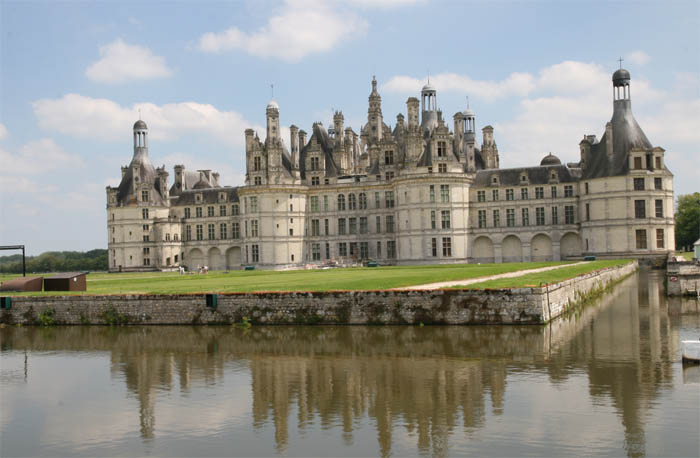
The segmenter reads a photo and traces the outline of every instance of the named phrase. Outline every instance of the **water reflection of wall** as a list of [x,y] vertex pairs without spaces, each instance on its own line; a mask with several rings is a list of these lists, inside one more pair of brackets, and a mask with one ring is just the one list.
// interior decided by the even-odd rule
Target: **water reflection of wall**
[[663,389],[672,383],[672,364],[678,353],[678,324],[686,319],[700,326],[697,306],[679,300],[667,302],[656,274],[626,280],[611,294],[548,327],[528,326],[422,327],[256,327],[246,330],[228,327],[157,327],[108,329],[104,327],[36,328],[5,329],[1,333],[2,347],[35,351],[106,351],[110,353],[112,377],[124,380],[129,394],[138,399],[142,438],[149,439],[157,435],[157,394],[179,389],[183,392],[219,384],[226,376],[231,362],[245,362],[251,381],[253,426],[260,429],[273,425],[277,451],[285,452],[296,429],[302,432],[315,426],[340,429],[347,444],[358,440],[354,432],[367,417],[375,424],[379,452],[388,455],[402,427],[412,435],[421,454],[446,455],[452,435],[464,436],[486,427],[487,417],[502,413],[508,373],[533,369],[547,373],[552,381],[566,381],[573,372],[588,374],[589,396],[610,402],[617,411],[624,430],[629,455],[644,454],[646,444],[644,419]]

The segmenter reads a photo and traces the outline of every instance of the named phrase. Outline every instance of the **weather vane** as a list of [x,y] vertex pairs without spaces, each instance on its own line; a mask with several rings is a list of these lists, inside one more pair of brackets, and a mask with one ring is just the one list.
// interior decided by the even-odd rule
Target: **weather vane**
[[622,69],[622,62],[623,60],[621,56],[618,60],[619,60],[620,65],[620,69]]
[[274,99],[274,84],[270,84],[271,90],[271,98]]

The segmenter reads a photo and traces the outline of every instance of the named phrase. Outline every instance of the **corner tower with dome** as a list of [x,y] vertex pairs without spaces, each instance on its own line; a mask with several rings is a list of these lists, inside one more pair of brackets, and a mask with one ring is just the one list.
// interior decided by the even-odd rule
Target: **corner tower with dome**
[[310,134],[291,124],[288,138],[281,138],[281,108],[274,99],[267,104],[264,138],[252,128],[245,131],[245,184],[239,187],[221,186],[219,174],[210,170],[189,171],[182,164],[174,167],[174,183],[168,189],[168,172],[152,166],[148,156],[148,129],[141,119],[134,126],[134,156],[129,166],[123,168],[120,186],[106,188],[110,271],[161,270],[180,268],[238,269],[247,266],[280,269],[330,264],[353,265],[372,260],[385,264],[533,261],[579,259],[585,256],[663,259],[673,248],[673,176],[666,167],[663,148],[653,147],[631,114],[630,73],[621,68],[613,76],[613,115],[600,140],[587,134],[579,144],[580,155],[566,163],[550,152],[533,167],[502,168],[492,125],[482,126],[482,143],[476,141],[477,117],[469,107],[452,115],[451,129],[437,104],[437,89],[428,82],[419,95],[406,100],[406,115],[399,113],[392,129],[385,120],[376,78],[372,78],[366,123],[356,132],[346,124],[342,111],[335,111],[327,129],[318,121],[311,126]]

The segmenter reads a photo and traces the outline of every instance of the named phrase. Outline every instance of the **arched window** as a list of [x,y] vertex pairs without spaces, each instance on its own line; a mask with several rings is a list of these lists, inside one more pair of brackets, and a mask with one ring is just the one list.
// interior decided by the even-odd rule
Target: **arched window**
[[337,198],[337,210],[340,211],[344,211],[345,209],[345,198],[344,194],[339,194]]
[[356,210],[356,198],[355,194],[349,194],[348,197],[348,209],[351,210]]
[[359,194],[359,209],[367,209],[367,197],[365,193],[363,192]]

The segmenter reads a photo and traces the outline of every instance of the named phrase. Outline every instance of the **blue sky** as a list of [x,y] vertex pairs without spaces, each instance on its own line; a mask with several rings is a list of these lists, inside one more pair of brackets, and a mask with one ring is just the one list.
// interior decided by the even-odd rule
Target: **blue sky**
[[632,102],[635,116],[652,143],[666,149],[668,165],[676,177],[676,195],[697,191],[700,169],[700,1],[639,2],[356,0],[337,1],[141,2],[33,2],[0,0],[0,244],[26,244],[31,255],[50,250],[106,248],[105,185],[118,185],[121,165],[128,165],[132,154],[131,127],[140,114],[150,127],[150,157],[155,166],[183,163],[190,169],[208,168],[220,171],[224,185],[243,184],[243,130],[251,126],[264,135],[265,109],[273,83],[283,126],[296,125],[308,131],[315,120],[330,125],[332,109],[343,109],[346,125],[358,132],[365,119],[372,75],[377,75],[386,123],[393,125],[408,96],[417,96],[428,75],[438,91],[438,104],[448,120],[466,105],[466,96],[477,117],[477,128],[493,124],[503,167],[534,165],[550,150],[566,161],[578,161],[578,143],[585,133],[601,136],[612,113],[611,73],[622,63],[632,74]]

